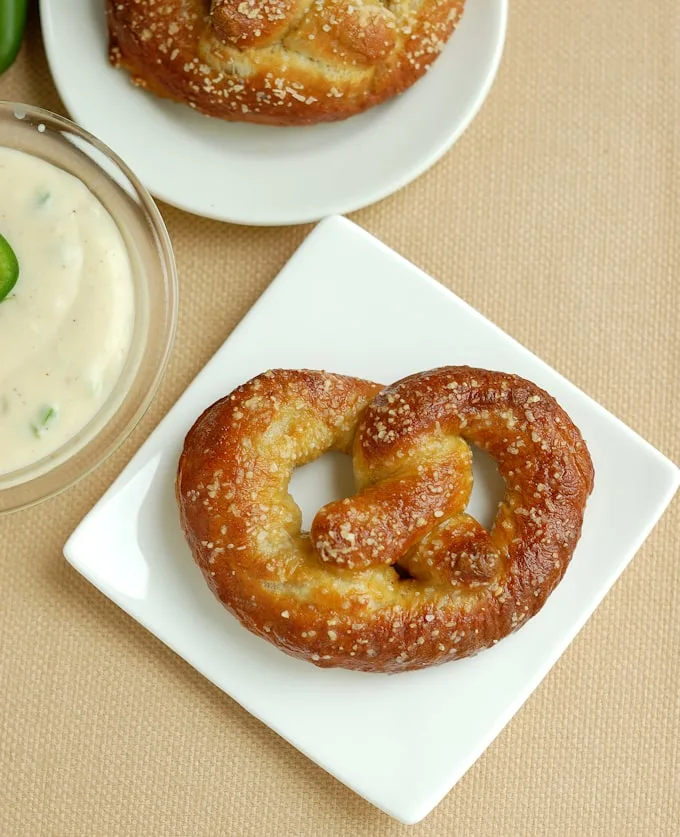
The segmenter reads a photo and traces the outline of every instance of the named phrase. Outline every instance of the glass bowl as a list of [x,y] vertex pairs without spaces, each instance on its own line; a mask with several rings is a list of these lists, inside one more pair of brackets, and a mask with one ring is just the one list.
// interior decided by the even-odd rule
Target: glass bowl
[[176,329],[178,298],[177,273],[170,240],[162,218],[151,196],[121,159],[92,135],[67,119],[36,107],[0,101],[0,145],[39,157],[77,177],[95,195],[117,224],[126,246],[132,269],[135,317],[132,338],[126,362],[111,394],[96,414],[80,432],[51,454],[29,466],[0,475],[0,515],[37,503],[64,490],[92,471],[122,444],[146,412],[157,390],[166,368]]

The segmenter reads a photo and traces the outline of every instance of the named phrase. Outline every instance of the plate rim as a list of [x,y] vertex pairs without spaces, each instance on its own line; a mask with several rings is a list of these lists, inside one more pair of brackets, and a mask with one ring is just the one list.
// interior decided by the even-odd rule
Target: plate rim
[[[189,200],[179,201],[161,189],[152,189],[142,172],[136,166],[135,173],[155,199],[175,208],[211,220],[243,226],[265,227],[296,226],[318,222],[324,218],[350,214],[378,203],[399,192],[426,173],[455,145],[477,116],[489,95],[497,76],[504,51],[507,35],[509,11],[509,0],[493,0],[498,4],[499,24],[496,30],[491,59],[486,68],[484,79],[463,117],[441,142],[419,158],[420,162],[406,169],[402,177],[389,180],[387,184],[358,200],[346,200],[321,213],[313,212],[291,214],[285,219],[272,217],[258,220],[254,218],[240,218],[230,213],[211,211],[209,206],[200,208]],[[40,24],[44,47],[51,76],[60,98],[67,110],[71,119],[89,130],[88,121],[82,120],[77,98],[66,88],[57,69],[57,44],[52,32],[52,16],[56,13],[55,4],[47,0],[39,0]],[[467,0],[467,2],[481,2],[481,0]]]

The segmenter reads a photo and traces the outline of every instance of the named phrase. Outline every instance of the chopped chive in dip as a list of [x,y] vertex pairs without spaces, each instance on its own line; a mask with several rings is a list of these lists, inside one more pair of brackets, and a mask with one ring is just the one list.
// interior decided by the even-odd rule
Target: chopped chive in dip
[[36,438],[42,438],[43,434],[49,430],[52,425],[58,418],[58,412],[57,407],[50,405],[44,407],[40,410],[36,421],[31,424],[31,428]]
[[4,301],[15,286],[19,276],[19,264],[15,253],[7,240],[0,233],[0,302]]
[[39,207],[42,207],[49,203],[51,199],[51,193],[45,190],[41,190],[38,194],[37,202]]

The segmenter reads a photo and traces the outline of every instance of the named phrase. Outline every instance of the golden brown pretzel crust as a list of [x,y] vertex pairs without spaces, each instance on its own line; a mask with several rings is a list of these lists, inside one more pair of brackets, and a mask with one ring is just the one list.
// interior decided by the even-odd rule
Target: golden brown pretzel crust
[[402,92],[421,77],[441,51],[461,16],[465,0],[107,0],[110,60],[114,66],[129,69],[134,82],[160,96],[182,102],[206,114],[223,119],[283,125],[301,125],[347,118]]
[[[206,410],[188,433],[179,465],[176,489],[183,527],[195,559],[212,590],[245,627],[291,654],[318,664],[375,672],[394,672],[420,668],[475,654],[509,634],[537,612],[563,576],[580,534],[585,504],[593,485],[593,466],[580,432],[551,396],[532,383],[514,375],[464,367],[447,367],[409,377],[387,388],[366,381],[314,371],[280,370],[261,374]],[[286,489],[293,469],[332,448],[352,453],[359,494],[320,509],[310,534],[300,532],[300,511]],[[496,461],[507,488],[490,533],[464,512],[472,485],[470,442],[486,450]]]

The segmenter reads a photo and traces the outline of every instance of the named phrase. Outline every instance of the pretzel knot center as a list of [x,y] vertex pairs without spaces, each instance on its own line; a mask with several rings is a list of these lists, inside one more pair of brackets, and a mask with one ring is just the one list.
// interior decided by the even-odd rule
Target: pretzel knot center
[[[498,569],[500,557],[487,532],[475,519],[464,513],[470,497],[473,482],[471,449],[462,437],[445,435],[440,428],[408,435],[401,432],[398,443],[391,442],[376,409],[369,408],[366,418],[358,430],[353,449],[354,468],[359,491],[355,496],[325,505],[316,515],[311,530],[312,544],[324,563],[361,570],[380,565],[397,565],[400,576],[434,584],[481,583],[490,581]],[[383,448],[377,456],[374,449]]]

